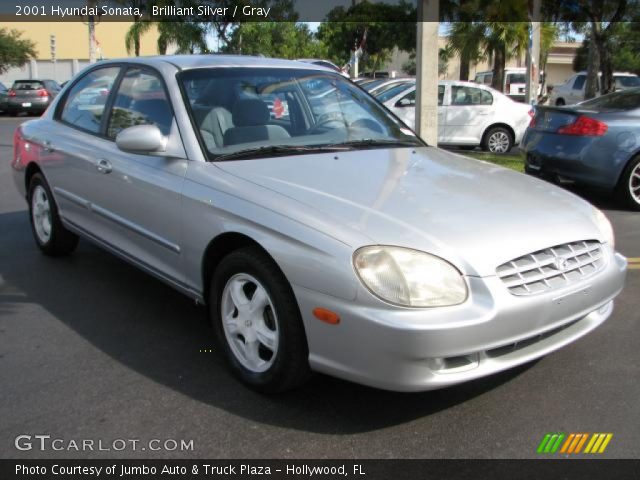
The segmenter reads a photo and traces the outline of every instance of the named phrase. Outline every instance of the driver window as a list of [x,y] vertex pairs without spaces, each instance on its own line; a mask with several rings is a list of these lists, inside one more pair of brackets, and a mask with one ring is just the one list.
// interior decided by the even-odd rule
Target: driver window
[[152,72],[138,68],[132,68],[127,71],[120,84],[110,116],[107,131],[107,137],[114,138],[122,130],[135,125],[149,124],[157,126],[164,135],[169,135],[173,119],[173,114],[161,80]]

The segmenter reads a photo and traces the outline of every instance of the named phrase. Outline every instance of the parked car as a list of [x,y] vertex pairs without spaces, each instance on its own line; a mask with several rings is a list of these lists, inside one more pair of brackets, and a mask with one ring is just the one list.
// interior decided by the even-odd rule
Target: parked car
[[42,114],[48,107],[51,102],[58,94],[61,88],[54,80],[44,79],[45,80],[30,79],[28,80],[16,80],[12,86],[8,93],[7,111],[14,116],[22,112],[29,114]]
[[325,67],[335,71],[348,78],[349,78],[349,74],[339,67],[332,62],[327,60],[319,59],[298,59],[297,61],[303,62]]
[[399,78],[389,79],[382,83],[377,85],[370,89],[365,86],[365,90],[368,90],[371,95],[377,96],[399,85],[411,85],[415,84],[415,78],[411,78],[407,77],[404,78],[398,77]]
[[631,209],[640,210],[640,145],[637,140],[640,136],[640,87],[606,95],[568,107],[537,107],[535,116],[524,137],[521,148],[526,157],[526,171],[531,174],[566,180],[604,189],[618,195]]
[[379,102],[383,104],[389,100],[396,97],[401,93],[409,90],[415,86],[415,82],[400,82],[392,85],[391,88],[378,90],[372,93]]
[[[520,102],[525,102],[527,69],[523,67],[511,67],[505,68],[501,92],[514,100]],[[476,74],[473,82],[491,87],[493,79],[493,71],[483,71]],[[543,72],[539,73],[538,97],[542,92],[542,86],[544,82]]]
[[[554,86],[551,92],[549,100],[549,105],[561,106],[575,104],[581,102],[585,99],[586,72],[579,72],[572,76],[563,84]],[[635,74],[620,72],[614,72],[614,81],[616,86],[616,90],[623,90],[629,88],[640,87],[640,78]],[[600,95],[598,85],[596,96]],[[599,73],[597,78],[601,78],[601,73]]]
[[[439,81],[438,94],[438,145],[470,147],[481,146],[484,150],[500,154],[509,152],[513,146],[519,143],[533,115],[533,109],[528,105],[516,102],[492,88],[470,82],[452,81]],[[384,105],[399,117],[412,129],[415,125],[415,98],[416,94],[414,86],[385,101]]]
[[4,113],[7,109],[8,94],[8,90],[5,85],[1,82],[0,83],[0,111]]
[[364,89],[370,92],[371,91],[376,88],[384,84],[388,81],[388,78],[371,78],[371,79],[359,83],[360,86]]
[[[48,256],[72,253],[81,235],[207,306],[222,352],[236,376],[259,391],[280,391],[301,384],[312,370],[390,390],[417,391],[443,387],[488,375],[541,357],[574,341],[596,328],[611,315],[613,300],[623,287],[627,261],[615,252],[612,228],[604,214],[587,202],[551,184],[512,171],[427,146],[375,100],[336,72],[298,62],[242,56],[189,55],[133,58],[94,64],[72,81],[41,118],[22,123],[15,132],[12,171],[18,190],[26,197],[35,243]],[[88,107],[75,101],[105,75],[114,79],[106,102]],[[338,115],[317,114],[306,97],[331,88]],[[276,94],[289,102],[289,118],[272,118],[263,98]]]

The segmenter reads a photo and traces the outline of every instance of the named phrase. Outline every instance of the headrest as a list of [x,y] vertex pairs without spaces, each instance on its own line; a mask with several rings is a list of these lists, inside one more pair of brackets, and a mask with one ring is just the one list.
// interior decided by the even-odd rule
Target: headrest
[[270,114],[267,105],[262,100],[256,99],[239,99],[234,105],[232,113],[232,118],[234,126],[238,127],[255,126],[265,125],[269,122]]

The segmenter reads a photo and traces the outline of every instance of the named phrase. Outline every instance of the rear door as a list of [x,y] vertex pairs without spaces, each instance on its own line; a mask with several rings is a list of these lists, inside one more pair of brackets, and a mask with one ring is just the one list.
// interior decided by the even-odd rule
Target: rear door
[[94,231],[97,226],[95,218],[88,208],[93,188],[92,182],[95,174],[98,151],[108,142],[100,135],[105,105],[104,101],[87,100],[86,92],[92,90],[99,78],[110,78],[113,83],[121,72],[120,66],[109,66],[91,70],[81,77],[68,91],[58,106],[54,116],[55,120],[49,124],[47,131],[42,133],[42,141],[40,157],[41,165],[52,188],[63,218],[86,231]]
[[446,125],[443,142],[449,144],[476,145],[480,143],[483,129],[492,113],[493,96],[487,90],[465,85],[451,85],[450,103],[446,108],[445,121]]

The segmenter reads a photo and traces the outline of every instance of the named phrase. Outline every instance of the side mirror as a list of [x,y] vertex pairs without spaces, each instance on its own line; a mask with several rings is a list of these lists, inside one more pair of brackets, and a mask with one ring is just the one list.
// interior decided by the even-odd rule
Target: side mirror
[[405,107],[414,105],[414,101],[413,103],[410,99],[402,98],[404,99],[400,99],[397,103],[397,106],[401,107]]
[[116,136],[115,142],[119,149],[128,152],[139,153],[141,154],[162,152],[166,150],[167,139],[156,125],[148,125],[136,125],[125,129],[119,132]]

